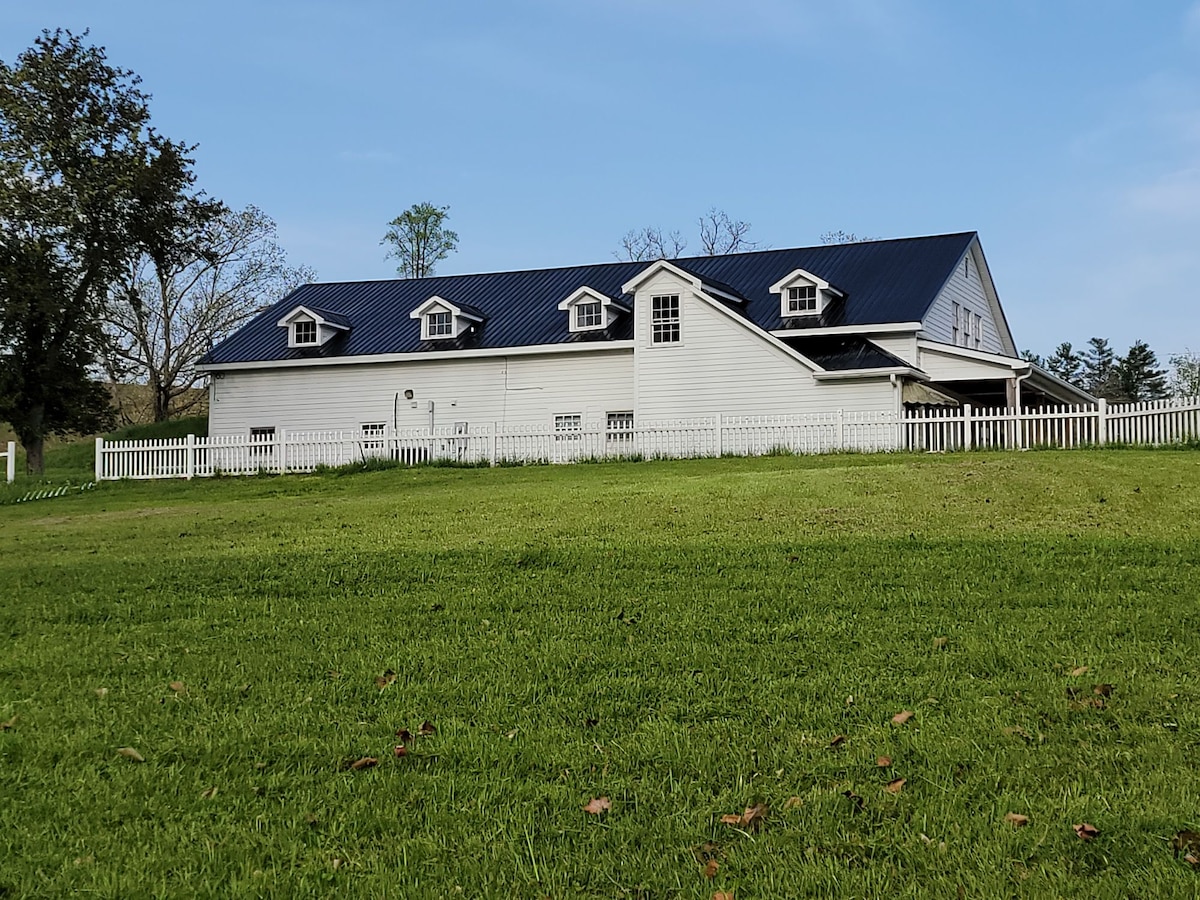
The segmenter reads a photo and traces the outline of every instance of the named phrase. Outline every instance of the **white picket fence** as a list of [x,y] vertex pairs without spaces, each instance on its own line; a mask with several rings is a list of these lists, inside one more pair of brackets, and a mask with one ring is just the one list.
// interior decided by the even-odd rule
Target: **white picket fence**
[[5,463],[6,483],[13,483],[15,479],[16,447],[16,443],[11,441],[6,443],[6,449],[0,453],[0,458],[4,459]]
[[582,423],[569,430],[545,427],[449,426],[426,429],[390,429],[368,435],[344,431],[281,431],[265,436],[229,435],[121,442],[96,440],[95,480],[182,478],[261,473],[310,472],[321,466],[337,466],[379,458],[411,465],[438,463],[493,465],[512,463],[565,463],[608,458],[683,458],[726,455],[747,456],[780,452],[814,454],[833,452],[940,451],[987,449],[1067,448],[1114,443],[1149,445],[1175,444],[1200,437],[1200,398],[1132,404],[1016,410],[1012,409],[933,408],[903,412],[833,412],[790,416],[714,416],[610,428],[603,423]]

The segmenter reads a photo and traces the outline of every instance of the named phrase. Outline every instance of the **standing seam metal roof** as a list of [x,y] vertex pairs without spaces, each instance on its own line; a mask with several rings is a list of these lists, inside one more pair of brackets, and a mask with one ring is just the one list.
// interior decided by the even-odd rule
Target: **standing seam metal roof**
[[[399,280],[307,284],[300,287],[211,350],[200,363],[213,364],[420,352],[460,347],[497,348],[560,344],[581,339],[569,331],[568,315],[557,304],[584,285],[632,306],[632,297],[624,296],[620,287],[652,262],[618,262],[586,266]],[[976,234],[967,233],[670,260],[703,281],[745,300],[740,312],[760,327],[772,331],[787,327],[849,326],[921,321]],[[820,317],[786,320],[780,317],[779,295],[769,293],[769,287],[796,269],[809,270],[847,295],[833,302]],[[434,295],[479,312],[486,320],[470,335],[453,342],[421,342],[419,324],[408,316],[411,311]],[[318,348],[288,348],[284,331],[275,324],[289,310],[302,304],[346,321],[351,327]],[[620,316],[610,329],[589,336],[589,340],[618,340],[631,338],[631,316]]]

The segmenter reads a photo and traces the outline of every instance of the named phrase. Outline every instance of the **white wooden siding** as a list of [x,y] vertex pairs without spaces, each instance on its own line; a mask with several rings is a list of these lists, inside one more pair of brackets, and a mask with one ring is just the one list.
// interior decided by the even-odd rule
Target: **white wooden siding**
[[[694,293],[690,285],[670,273],[664,273],[638,288],[635,309],[635,355],[636,409],[640,422],[704,415],[792,415],[822,411],[891,409],[896,395],[888,379],[820,383],[813,379],[811,370],[800,361]],[[651,345],[650,297],[663,294],[680,294],[681,340],[678,344]]]
[[918,360],[917,337],[915,333],[895,334],[868,334],[864,337],[884,350],[915,366]]
[[919,368],[926,373],[936,382],[947,382],[967,380],[984,380],[1012,378],[1015,374],[1011,366],[984,360],[978,360],[930,349],[921,349]]
[[[210,434],[243,434],[253,427],[273,426],[277,428],[355,430],[364,422],[383,422],[403,428],[427,427],[430,423],[429,404],[432,400],[435,427],[459,422],[498,423],[506,427],[551,425],[554,414],[579,413],[589,422],[603,422],[607,412],[634,409],[632,352],[623,350],[578,353],[409,362],[226,372],[214,377],[210,389]],[[404,397],[406,390],[414,392],[412,401]]]
[[937,297],[922,322],[923,335],[929,339],[950,344],[954,343],[954,324],[953,303],[982,317],[983,333],[982,345],[976,347],[973,340],[959,345],[994,353],[1001,354],[1005,353],[998,331],[993,307],[989,300],[983,283],[982,256],[977,249],[977,243],[973,242],[967,255],[970,260],[970,275],[964,273],[964,263],[960,261],[954,273]]

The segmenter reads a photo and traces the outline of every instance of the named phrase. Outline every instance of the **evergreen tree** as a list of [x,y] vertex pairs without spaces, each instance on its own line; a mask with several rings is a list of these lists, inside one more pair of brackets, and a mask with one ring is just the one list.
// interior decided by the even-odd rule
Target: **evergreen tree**
[[1021,352],[1019,357],[1040,367],[1044,367],[1045,364],[1043,359],[1036,353],[1028,349]]
[[1130,348],[1126,355],[1118,360],[1115,369],[1117,378],[1122,394],[1130,401],[1136,402],[1166,398],[1169,393],[1166,378],[1166,370],[1160,369],[1155,352],[1143,341],[1137,340]]
[[1088,349],[1082,352],[1082,386],[1090,393],[1097,397],[1109,400],[1125,400],[1119,381],[1116,369],[1116,356],[1106,338],[1092,337],[1088,343]]
[[1054,353],[1046,360],[1046,368],[1060,378],[1078,386],[1082,386],[1084,361],[1079,354],[1075,352],[1069,342],[1063,342],[1056,349]]

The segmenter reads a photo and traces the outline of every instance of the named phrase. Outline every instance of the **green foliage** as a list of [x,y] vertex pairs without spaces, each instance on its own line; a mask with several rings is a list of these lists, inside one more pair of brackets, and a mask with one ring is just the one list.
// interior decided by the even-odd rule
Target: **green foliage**
[[434,275],[436,264],[457,249],[458,234],[444,227],[449,207],[437,207],[427,201],[416,204],[388,223],[388,230],[380,243],[391,246],[387,256],[399,260],[397,271],[401,278],[419,278]]
[[1170,379],[1170,391],[1174,396],[1183,397],[1195,397],[1200,396],[1200,356],[1188,350],[1181,354],[1172,355],[1169,360],[1172,369]]
[[102,337],[101,320],[110,286],[135,253],[138,238],[191,183],[189,148],[167,140],[150,129],[147,98],[133,73],[109,66],[102,48],[86,45],[79,36],[60,30],[44,33],[10,65],[0,61],[0,420],[9,420],[27,451],[29,468],[41,473],[44,436],[100,431],[112,418],[106,391],[90,377],[99,359]]
[[1068,382],[1083,387],[1084,358],[1074,350],[1069,342],[1063,342],[1056,349],[1054,353],[1046,361],[1045,366],[1051,373]]
[[[1171,853],[1172,835],[1197,826],[1200,618],[1191,599],[1200,558],[1200,466],[1176,452],[1074,452],[1027,454],[799,457],[485,470],[401,469],[341,479],[301,477],[107,485],[87,494],[0,508],[0,583],[14,587],[0,606],[0,796],[21,801],[0,803],[0,892],[14,896],[129,895],[412,897],[711,897],[718,889],[747,897],[1193,897],[1198,874]],[[720,823],[759,801],[771,809],[757,834]],[[395,757],[396,732],[429,719],[437,728]],[[695,857],[707,844],[720,866],[710,882]],[[582,811],[596,796],[612,800],[602,818]],[[1072,829],[1086,821],[1100,832],[1086,843]],[[347,764],[369,755],[380,763],[355,772]],[[1009,811],[1030,817],[1023,829],[1003,821]]]
[[1116,374],[1122,395],[1128,400],[1136,402],[1166,398],[1169,394],[1166,378],[1166,371],[1159,368],[1156,355],[1144,341],[1137,340],[1117,363]]
[[1083,365],[1082,378],[1085,389],[1094,396],[1109,400],[1124,400],[1116,368],[1116,355],[1106,338],[1092,337],[1088,343],[1088,348],[1082,352],[1081,357]]

